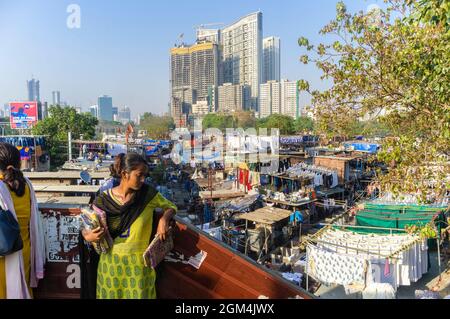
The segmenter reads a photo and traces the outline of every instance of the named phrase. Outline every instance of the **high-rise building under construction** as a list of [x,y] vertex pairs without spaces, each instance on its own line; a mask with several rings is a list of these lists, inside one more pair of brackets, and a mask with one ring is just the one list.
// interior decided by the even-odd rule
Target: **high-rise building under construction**
[[182,45],[171,49],[171,112],[177,126],[183,126],[187,124],[188,116],[192,111],[192,105],[197,103],[197,101],[207,101],[211,88],[219,86],[219,49],[216,43],[206,41],[197,43],[191,46],[186,46]]

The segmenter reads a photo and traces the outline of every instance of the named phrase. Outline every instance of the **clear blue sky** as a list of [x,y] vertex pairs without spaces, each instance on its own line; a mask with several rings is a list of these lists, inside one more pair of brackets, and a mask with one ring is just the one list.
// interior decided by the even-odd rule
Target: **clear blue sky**
[[[281,38],[282,55],[281,59],[281,77],[293,80],[303,78],[311,81],[314,87],[321,88],[320,73],[312,66],[305,67],[297,59],[302,53],[297,44],[298,37],[302,35],[317,43],[323,39],[317,32],[335,16],[335,7],[337,0],[240,0],[217,1],[209,0],[167,0],[163,1],[137,0],[124,1],[120,0],[0,0],[0,107],[11,100],[27,99],[26,80],[33,76],[41,81],[41,99],[51,102],[51,91],[60,89],[62,99],[72,105],[81,106],[85,111],[89,105],[97,104],[97,97],[104,94],[112,96],[114,106],[131,106],[133,116],[147,111],[160,114],[166,111],[169,98],[169,50],[177,40],[179,34],[184,33],[186,43],[192,43],[195,39],[195,25],[220,22],[228,24],[249,13],[261,10],[263,14],[263,36],[275,35]],[[81,29],[69,29],[65,23],[69,15],[66,11],[68,5],[74,3],[81,7]],[[382,5],[382,0],[343,0],[351,12],[365,10],[372,4]]]

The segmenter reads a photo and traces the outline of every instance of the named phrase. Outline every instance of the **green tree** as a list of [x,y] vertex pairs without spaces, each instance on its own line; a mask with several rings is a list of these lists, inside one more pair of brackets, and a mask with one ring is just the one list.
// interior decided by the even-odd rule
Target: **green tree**
[[298,117],[294,122],[294,128],[296,133],[301,133],[305,131],[309,132],[314,130],[314,121],[309,117]]
[[237,119],[232,115],[213,113],[209,114],[207,114],[203,119],[202,123],[203,129],[212,128],[217,128],[223,131],[224,131],[228,128],[237,128],[238,126]]
[[284,115],[278,114],[273,114],[265,118],[259,119],[257,122],[257,128],[267,128],[268,130],[272,128],[277,128],[280,130],[280,134],[282,135],[286,135],[295,133],[294,119],[292,117]]
[[68,132],[72,132],[72,139],[78,139],[82,133],[84,139],[92,139],[95,135],[95,127],[98,123],[98,120],[88,113],[80,114],[76,112],[75,108],[71,107],[51,106],[49,109],[49,116],[43,120],[38,122],[33,128],[32,133],[36,135],[46,135],[51,159],[52,168],[60,166],[67,160]]
[[235,119],[237,122],[237,127],[246,129],[248,128],[255,127],[256,123],[256,119],[254,113],[250,111],[238,111],[233,114],[233,115]]
[[338,3],[336,19],[332,21],[319,32],[323,35],[331,35],[337,40],[332,43],[313,45],[304,37],[299,39],[299,45],[308,52],[299,59],[306,64],[312,62],[323,72],[322,79],[330,80],[333,84],[330,89],[321,92],[311,89],[307,81],[299,81],[299,88],[312,94],[312,105],[317,121],[316,130],[329,135],[347,135],[352,128],[352,123],[365,117],[376,118],[383,114],[379,121],[396,137],[384,141],[382,150],[378,155],[378,159],[392,164],[388,174],[378,176],[383,188],[394,193],[420,193],[424,201],[427,195],[442,196],[450,186],[448,179],[450,168],[448,164],[450,132],[450,62],[449,2],[440,0],[390,0],[386,10],[378,10],[367,13],[360,12],[350,15],[342,2]]
[[147,130],[148,137],[155,139],[165,139],[170,137],[170,131],[174,129],[175,125],[172,117],[168,116],[161,116],[155,115],[151,113],[144,113],[139,125],[140,129]]

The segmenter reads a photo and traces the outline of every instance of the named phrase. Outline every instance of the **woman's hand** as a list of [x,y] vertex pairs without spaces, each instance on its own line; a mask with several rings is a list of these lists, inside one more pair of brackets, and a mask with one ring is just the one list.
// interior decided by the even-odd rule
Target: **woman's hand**
[[98,228],[92,230],[84,229],[82,230],[82,234],[85,240],[89,242],[97,242],[101,240],[104,235],[104,230],[102,227],[98,227]]
[[162,240],[165,240],[166,238],[166,233],[168,232],[169,228],[169,222],[166,218],[162,217],[159,221],[157,229],[157,235],[159,235]]

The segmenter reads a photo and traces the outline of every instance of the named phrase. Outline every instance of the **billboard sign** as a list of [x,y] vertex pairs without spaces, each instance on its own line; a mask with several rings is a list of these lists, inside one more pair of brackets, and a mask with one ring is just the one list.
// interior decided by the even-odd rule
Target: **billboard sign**
[[38,116],[37,101],[31,102],[10,102],[10,123],[12,129],[28,129],[37,123]]

